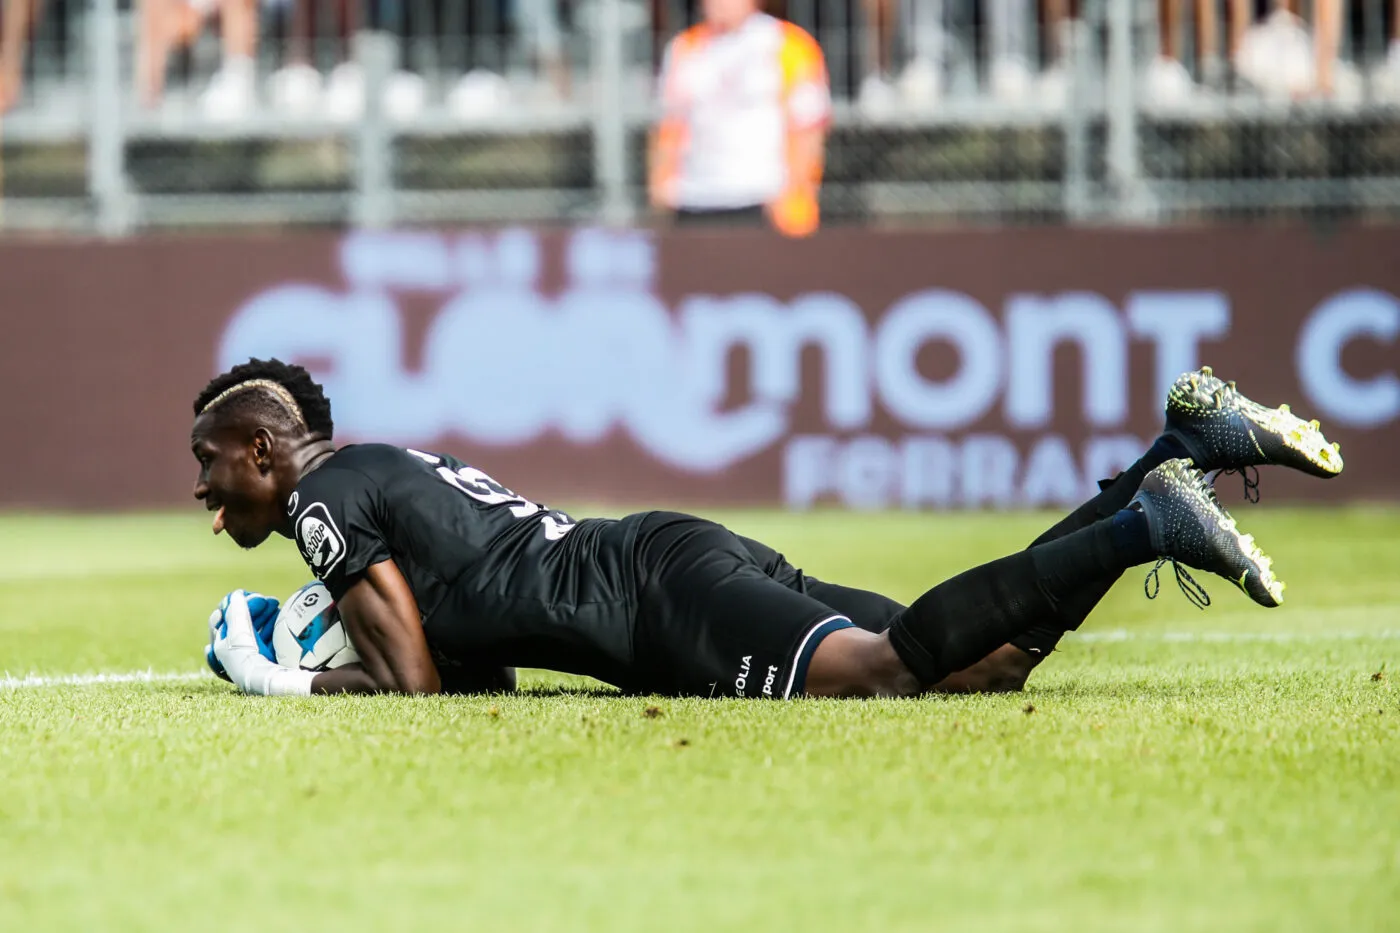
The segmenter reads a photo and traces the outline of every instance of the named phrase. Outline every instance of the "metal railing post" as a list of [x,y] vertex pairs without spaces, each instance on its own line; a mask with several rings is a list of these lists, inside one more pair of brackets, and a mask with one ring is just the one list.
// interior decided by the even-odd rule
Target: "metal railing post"
[[130,232],[133,221],[125,171],[125,133],[122,116],[121,71],[119,55],[119,26],[117,0],[94,0],[87,38],[90,115],[87,166],[88,191],[95,207],[97,231],[105,236],[120,236]]
[[1138,126],[1138,101],[1134,56],[1134,21],[1133,0],[1109,0],[1107,5],[1108,29],[1108,46],[1106,79],[1107,153],[1107,171],[1111,201],[1111,216],[1121,222],[1135,222],[1148,219],[1149,213],[1141,178]]
[[610,226],[624,226],[632,220],[633,210],[629,194],[626,121],[624,115],[624,56],[621,0],[597,0],[593,42],[593,69],[594,99],[593,103],[594,171],[600,198],[599,221]]
[[354,224],[359,228],[380,229],[390,226],[394,219],[393,131],[383,105],[383,90],[396,67],[398,48],[394,36],[382,31],[364,30],[353,36],[354,57],[362,69],[365,93],[363,115],[356,135],[355,198],[352,212]]
[[1102,6],[1091,1],[1082,8],[1080,17],[1068,21],[1068,34],[1069,86],[1063,113],[1064,154],[1063,209],[1070,224],[1090,220],[1094,211],[1089,175],[1089,116],[1088,95],[1092,81],[1092,27],[1086,23]]

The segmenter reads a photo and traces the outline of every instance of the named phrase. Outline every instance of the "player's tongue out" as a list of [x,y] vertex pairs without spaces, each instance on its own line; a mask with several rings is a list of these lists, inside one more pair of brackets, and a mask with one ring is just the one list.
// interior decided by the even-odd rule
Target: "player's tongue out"
[[213,532],[216,536],[224,530],[225,522],[225,506],[220,506],[213,519],[212,526]]

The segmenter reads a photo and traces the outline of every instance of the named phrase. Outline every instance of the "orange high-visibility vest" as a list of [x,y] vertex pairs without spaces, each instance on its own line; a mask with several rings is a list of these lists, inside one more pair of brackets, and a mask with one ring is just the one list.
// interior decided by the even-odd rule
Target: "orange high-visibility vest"
[[702,24],[682,32],[667,47],[660,83],[663,116],[657,131],[660,149],[679,153],[679,158],[656,178],[665,202],[676,208],[721,209],[765,205],[777,229],[791,236],[807,236],[819,227],[817,195],[822,166],[798,145],[804,134],[823,131],[831,119],[831,100],[824,58],[815,40],[801,28],[764,14],[754,14],[740,28],[721,34]]

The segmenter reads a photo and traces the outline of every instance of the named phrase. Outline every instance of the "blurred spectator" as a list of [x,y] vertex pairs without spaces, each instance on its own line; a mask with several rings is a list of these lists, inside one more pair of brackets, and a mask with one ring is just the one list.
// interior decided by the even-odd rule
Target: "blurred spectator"
[[1389,43],[1385,59],[1375,74],[1376,89],[1381,96],[1392,101],[1400,100],[1400,0],[1390,0]]
[[[364,113],[367,83],[362,64],[354,59],[353,38],[362,28],[373,27],[399,33],[401,39],[409,36],[401,0],[374,0],[368,4],[355,0],[268,0],[270,7],[277,11],[284,24],[283,66],[269,77],[269,93],[273,106],[283,113],[298,115],[320,112],[337,121],[358,120]],[[406,120],[417,116],[426,104],[427,86],[423,77],[400,67],[391,73],[380,92],[383,109],[391,119]],[[335,63],[324,81],[315,61],[328,55]],[[431,35],[429,25],[422,30]]]
[[[959,30],[981,25],[987,36],[982,46],[988,58],[987,81],[994,96],[1009,102],[1026,102],[1035,84],[1031,62],[1030,31],[1033,15],[1032,0],[864,0],[867,38],[865,60],[872,64],[861,85],[860,98],[863,109],[877,112],[890,109],[900,102],[912,108],[926,108],[942,97],[951,63],[964,58],[975,40],[959,41]],[[902,52],[906,63],[896,79],[896,55]]]
[[[443,87],[446,108],[464,119],[492,117],[516,107],[549,106],[570,97],[572,80],[566,50],[572,28],[589,29],[596,0],[118,0],[133,6],[140,27],[136,83],[145,106],[159,104],[178,52],[190,49],[209,24],[220,29],[221,63],[197,100],[209,117],[236,119],[254,108],[259,90],[253,63],[263,15],[267,34],[285,42],[265,58],[281,64],[266,84],[269,102],[281,113],[354,120],[364,112],[365,78],[351,52],[351,36],[364,27],[387,29],[402,39],[403,67],[381,89],[390,116],[409,120],[426,106],[429,82]],[[748,5],[778,14],[790,11],[829,45],[841,95],[852,94],[869,111],[930,108],[950,89],[964,93],[980,80],[994,98],[1010,103],[1062,104],[1068,87],[1067,56],[1071,19],[1081,14],[1082,0],[769,0]],[[1379,50],[1381,28],[1391,41],[1384,64],[1376,63],[1372,86],[1378,95],[1400,100],[1400,0],[1372,0],[1373,5],[1319,0],[1128,0],[1158,15],[1161,37],[1155,54],[1141,52],[1144,97],[1159,104],[1187,100],[1203,86],[1223,91],[1230,64],[1240,85],[1283,100],[1319,95],[1343,102],[1360,98],[1361,80],[1354,64],[1338,58],[1345,27],[1355,30],[1352,45],[1359,50]],[[80,23],[85,0],[0,0],[4,4],[0,51],[0,113],[21,99],[25,81],[71,80],[81,74],[86,48],[68,20]],[[623,0],[628,28],[670,35],[700,14],[701,0]],[[32,50],[37,20],[51,20],[41,37],[48,44],[37,56]],[[1383,6],[1388,25],[1375,15]]]
[[1080,15],[1081,0],[1042,0],[1043,28],[1046,68],[1041,79],[1041,93],[1045,104],[1055,107],[1062,107],[1066,103],[1069,86],[1069,68],[1068,53],[1071,40],[1072,21]]
[[[1195,85],[1183,57],[1182,17],[1185,0],[1158,0],[1159,51],[1148,68],[1145,89],[1149,99],[1162,104],[1180,103],[1190,98]],[[1195,10],[1194,22],[1197,55],[1202,75],[1213,87],[1223,80],[1222,65],[1219,60],[1215,0],[1194,0]]]
[[43,13],[45,0],[5,0],[3,15],[3,34],[0,38],[0,113],[7,112],[17,104],[23,93],[25,56],[32,32]]
[[864,59],[867,64],[866,71],[860,90],[860,102],[867,110],[880,111],[894,107],[895,91],[893,84],[897,7],[898,0],[861,0],[866,15]]
[[[449,111],[466,120],[490,117],[507,111],[513,96],[507,76],[508,48],[513,42],[545,79],[536,86],[545,92],[525,94],[528,103],[536,106],[566,100],[572,89],[564,52],[564,32],[557,0],[429,0],[423,3],[406,0],[373,0],[368,23],[401,37],[406,59],[384,88],[384,106],[392,118],[409,119],[420,111],[426,100],[427,84],[410,68],[442,69],[457,79],[447,90],[445,103]],[[363,78],[354,62],[338,65],[328,80],[327,97],[332,113],[358,112],[364,100]],[[414,61],[414,54],[427,51],[428,61]],[[293,0],[303,4],[311,0]]]
[[[351,0],[323,3],[316,0],[270,0],[269,5],[284,19],[284,64],[269,77],[269,93],[273,106],[284,113],[299,115],[321,112],[334,119],[353,120],[361,117],[364,107],[365,81],[360,65],[353,60],[352,37],[361,27],[361,3]],[[314,63],[317,55],[330,54],[336,62],[325,81]]]
[[[448,41],[459,42],[466,54],[464,73],[447,94],[447,108],[464,120],[501,114],[514,102],[537,108],[554,106],[571,98],[572,82],[565,54],[566,29],[560,15],[559,0],[486,0],[477,4],[475,19],[459,35],[450,36]],[[516,75],[507,76],[507,57],[502,53],[511,41],[540,77],[522,89]],[[593,28],[597,3],[570,4],[573,23],[584,22]],[[483,39],[496,48],[494,54],[484,54]],[[624,3],[623,20],[636,11]]]
[[949,12],[962,13],[971,0],[950,0],[957,9],[950,11],[944,0],[861,0],[864,19],[862,59],[866,65],[858,96],[863,109],[875,113],[888,112],[901,104],[915,108],[924,108],[936,102],[943,94],[951,40],[946,25]]
[[1226,48],[1226,57],[1233,69],[1238,59],[1239,50],[1244,36],[1253,23],[1257,0],[1228,0],[1228,30]]
[[[1323,97],[1336,97],[1344,89],[1340,86],[1341,72],[1338,59],[1341,39],[1343,0],[1313,0],[1314,32],[1313,38],[1316,79],[1315,92]],[[1356,96],[1349,86],[1341,96],[1352,98]],[[1302,0],[1291,0],[1295,6]]]
[[787,236],[806,236],[819,226],[818,193],[823,166],[825,136],[831,113],[830,94],[824,59],[815,39],[798,27],[759,12],[757,0],[703,0],[703,22],[680,33],[667,45],[659,83],[663,115],[652,139],[649,190],[652,205],[675,212],[676,222],[689,225],[732,223],[762,225],[765,221]]
[[1312,0],[1314,32],[1310,35],[1298,13],[1299,0],[1275,0],[1272,11],[1264,21],[1246,31],[1240,41],[1236,62],[1237,74],[1266,96],[1281,99],[1296,99],[1310,96],[1333,97],[1350,102],[1360,97],[1360,78],[1351,67],[1343,68],[1338,61],[1342,24],[1342,0]]
[[268,0],[268,7],[282,28],[282,66],[268,78],[268,90],[272,105],[284,114],[303,115],[313,113],[321,106],[323,93],[322,76],[313,63],[312,45],[314,36],[335,36],[330,45],[337,48],[337,56],[342,63],[349,61],[349,36],[353,30],[357,4],[329,11],[338,22],[317,33],[316,4],[311,0]]
[[1390,41],[1388,50],[1387,67],[1393,67],[1400,68],[1400,0],[1392,0],[1391,6],[1390,29]]
[[571,83],[563,52],[563,35],[556,0],[513,0],[512,9],[517,36],[547,81],[555,96],[560,100],[570,97]]
[[[1221,50],[1218,0],[1194,0],[1193,10],[1196,55],[1200,81],[1213,90],[1225,89],[1227,71],[1226,62],[1236,63],[1241,42],[1253,19],[1255,0],[1229,0],[1225,2],[1228,30],[1225,53]],[[1196,88],[1183,53],[1183,15],[1187,6],[1186,0],[1159,0],[1159,53],[1150,66],[1147,75],[1147,95],[1158,103],[1175,103],[1187,99]]]
[[222,63],[200,98],[201,108],[210,116],[228,119],[244,115],[253,107],[256,95],[254,59],[258,33],[257,0],[139,0],[140,24],[136,74],[138,97],[144,106],[153,107],[159,104],[163,96],[170,59],[173,53],[192,44],[206,21],[217,14],[220,22]]
[[1027,100],[1034,87],[1030,33],[1033,17],[1031,0],[988,0],[986,13],[989,36],[988,47],[990,58],[988,70],[988,83],[992,94],[1003,101],[1021,103]]
[[[354,59],[353,36],[365,26],[387,30],[405,40],[415,37],[410,25],[422,35],[433,35],[440,22],[409,23],[402,0],[375,0],[369,4],[353,0],[267,0],[278,13],[284,26],[283,65],[269,77],[269,96],[274,107],[284,113],[298,115],[320,112],[335,120],[352,121],[363,116],[367,86],[362,64]],[[421,113],[427,102],[427,84],[424,77],[407,69],[402,61],[380,90],[382,105],[390,119],[409,120]],[[335,63],[324,81],[315,61],[329,56]],[[413,45],[406,42],[404,51],[412,51]]]

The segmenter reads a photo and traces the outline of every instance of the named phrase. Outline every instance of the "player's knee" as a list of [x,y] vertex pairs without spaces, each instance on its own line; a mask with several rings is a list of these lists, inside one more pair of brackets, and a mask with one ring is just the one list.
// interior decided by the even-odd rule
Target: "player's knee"
[[818,646],[808,670],[805,693],[810,696],[851,697],[909,696],[918,692],[919,686],[916,679],[905,667],[892,647],[886,634],[875,634],[856,628],[848,628],[832,633]]
[[1029,675],[1023,674],[1005,675],[988,679],[983,692],[998,693],[1021,692],[1024,688]]
[[975,672],[964,671],[954,673],[931,688],[930,692],[955,694],[1020,692],[1024,688],[1027,676],[1011,676],[979,671]]
[[1018,692],[1022,690],[1039,659],[1012,645],[1005,645],[966,669],[953,673],[930,689],[933,693],[997,693]]

